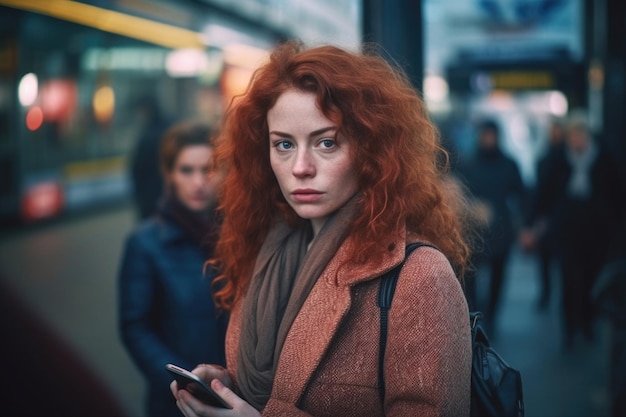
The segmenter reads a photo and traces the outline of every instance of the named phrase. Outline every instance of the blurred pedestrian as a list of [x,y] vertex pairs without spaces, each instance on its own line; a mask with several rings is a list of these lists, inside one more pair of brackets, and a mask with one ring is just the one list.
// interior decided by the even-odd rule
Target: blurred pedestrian
[[[466,279],[466,293],[470,304],[470,308],[483,311],[485,318],[484,322],[491,335],[495,334],[494,325],[496,321],[504,282],[507,263],[513,243],[516,242],[521,216],[527,195],[517,163],[503,152],[500,145],[500,128],[496,121],[488,118],[478,122],[476,131],[477,141],[476,152],[458,165],[457,175],[466,186],[472,199],[474,216],[484,218],[480,246],[476,251],[473,261],[474,270]],[[489,272],[489,288],[486,306],[482,306],[478,299],[476,278],[481,268],[487,268]]]
[[[215,153],[228,169],[221,201],[225,220],[216,249],[223,287],[216,295],[217,301],[232,312],[227,335],[227,369],[202,364],[193,370],[235,409],[229,413],[202,403],[172,381],[172,390],[185,416],[245,415],[250,416],[338,416],[349,417],[394,415],[469,416],[471,349],[468,307],[455,271],[461,274],[469,253],[461,229],[439,156],[444,151],[423,103],[405,75],[394,70],[382,57],[327,46],[305,49],[293,41],[277,47],[266,64],[255,73],[246,93],[229,109]],[[380,310],[376,302],[381,276],[404,261],[407,242],[429,241],[439,249],[424,246],[411,253],[402,267],[388,319],[388,335],[383,364],[379,369]]]
[[131,155],[130,168],[130,175],[132,190],[132,197],[139,219],[143,220],[155,214],[158,202],[163,192],[163,180],[161,176],[159,164],[159,155],[160,143],[165,131],[172,125],[172,121],[166,116],[160,107],[156,97],[150,95],[139,98],[134,104],[133,109],[140,126],[140,134]]
[[626,417],[626,213],[623,209],[621,221],[615,225],[617,230],[610,244],[606,260],[594,284],[592,291],[592,298],[595,308],[600,316],[608,319],[611,331],[610,340],[610,361],[609,372],[611,407],[612,411],[611,416],[616,417]]
[[536,196],[526,219],[527,228],[521,236],[523,246],[527,248],[535,246],[538,239],[535,224],[546,216],[553,219],[552,224],[558,240],[559,267],[562,280],[562,289],[563,347],[567,350],[573,346],[575,336],[581,332],[588,340],[592,340],[595,314],[591,301],[591,289],[607,255],[607,251],[622,210],[621,201],[625,193],[615,161],[599,141],[592,136],[586,112],[578,110],[571,113],[566,124],[566,150],[551,159],[545,173],[537,184]]
[[[537,306],[539,310],[544,310],[548,307],[552,292],[552,271],[556,257],[557,243],[553,225],[554,220],[547,214],[537,222],[535,232],[538,238],[536,250],[540,268],[540,288],[539,297],[537,301]],[[542,183],[546,181],[546,175],[549,175],[548,169],[552,159],[562,157],[562,154],[565,150],[565,128],[564,121],[560,118],[555,117],[550,122],[548,129],[548,145],[546,151],[538,160],[536,171],[537,183]],[[536,186],[532,193],[535,194]]]
[[221,175],[212,171],[213,146],[210,141],[211,132],[208,126],[194,122],[180,122],[165,132],[161,147],[161,165],[165,186],[165,192],[155,215],[142,222],[127,238],[119,273],[119,323],[123,343],[148,383],[147,416],[175,416],[181,415],[169,390],[171,379],[164,366],[169,362],[187,368],[203,362],[225,364],[224,340],[227,321],[225,313],[218,313],[212,300],[212,283],[216,272],[211,268],[204,269],[206,260],[212,256],[219,225],[215,210],[217,193],[221,183]]

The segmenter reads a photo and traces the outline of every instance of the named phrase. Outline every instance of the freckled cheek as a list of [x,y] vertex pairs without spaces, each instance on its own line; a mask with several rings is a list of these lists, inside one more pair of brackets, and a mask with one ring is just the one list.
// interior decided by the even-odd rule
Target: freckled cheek
[[284,197],[287,198],[288,196],[288,187],[285,181],[281,181],[279,176],[278,178],[277,176],[277,180],[279,188]]
[[286,180],[288,176],[289,172],[288,168],[285,164],[281,164],[271,160],[271,167],[274,175],[282,191],[286,185]]
[[359,186],[358,176],[354,169],[351,165],[346,167],[339,172],[335,177],[337,182],[343,184],[345,190],[350,193],[358,190]]
[[270,165],[274,174],[274,178],[276,178],[276,182],[278,183],[278,186],[283,194],[285,194],[285,185],[287,184],[284,184],[285,177],[282,170],[281,169],[282,167],[278,164],[275,163],[274,160],[270,159]]

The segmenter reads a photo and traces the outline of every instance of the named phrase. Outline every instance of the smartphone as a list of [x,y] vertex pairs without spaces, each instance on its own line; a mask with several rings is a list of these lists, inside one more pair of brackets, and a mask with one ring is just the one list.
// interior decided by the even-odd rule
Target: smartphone
[[172,364],[167,364],[166,368],[174,377],[177,382],[179,389],[184,389],[188,391],[197,398],[209,405],[222,408],[232,409],[208,384],[196,375],[185,369]]

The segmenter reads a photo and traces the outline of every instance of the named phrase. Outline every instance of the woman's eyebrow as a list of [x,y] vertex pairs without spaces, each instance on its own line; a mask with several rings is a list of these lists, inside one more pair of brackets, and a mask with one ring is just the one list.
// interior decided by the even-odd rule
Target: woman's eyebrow
[[[324,127],[316,130],[309,133],[309,137],[312,137],[320,135],[330,131],[336,131],[338,127],[334,126],[327,126],[329,127]],[[293,138],[293,135],[283,132],[275,130],[273,130],[268,133],[271,135],[275,135],[286,138]]]
[[336,126],[328,126],[314,131],[309,134],[310,137],[315,136],[317,136],[325,133],[329,131],[333,131],[337,129]]

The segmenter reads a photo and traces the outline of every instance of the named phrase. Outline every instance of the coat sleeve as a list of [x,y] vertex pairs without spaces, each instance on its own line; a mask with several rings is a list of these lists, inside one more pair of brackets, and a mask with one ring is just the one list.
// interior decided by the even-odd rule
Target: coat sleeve
[[265,408],[263,409],[262,416],[275,417],[312,417],[312,415],[303,411],[299,409],[294,405],[274,398],[270,398]]
[[393,301],[389,314],[388,337],[384,368],[386,394],[384,407],[386,416],[404,416],[408,415],[461,417],[469,416],[471,385],[471,339],[468,307],[461,286],[445,256],[435,249],[424,247],[412,253],[401,271]]
[[122,341],[134,362],[149,381],[164,386],[168,386],[172,379],[165,369],[165,363],[173,363],[183,366],[188,366],[175,354],[166,345],[157,333],[158,303],[158,271],[150,253],[142,242],[141,235],[133,234],[127,239],[122,257],[118,279],[119,325]]

